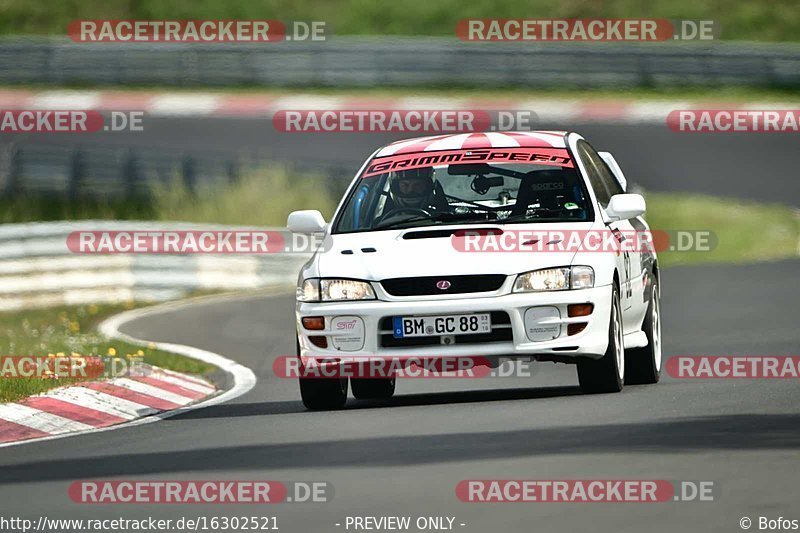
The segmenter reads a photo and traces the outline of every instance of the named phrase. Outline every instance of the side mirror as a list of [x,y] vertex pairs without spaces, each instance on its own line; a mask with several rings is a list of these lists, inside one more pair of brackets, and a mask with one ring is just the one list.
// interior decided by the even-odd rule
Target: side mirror
[[645,213],[646,209],[646,203],[644,198],[639,194],[619,194],[612,196],[606,209],[605,210],[606,214],[610,220],[625,220],[637,217]]
[[321,213],[317,210],[301,210],[290,213],[287,220],[287,226],[289,230],[294,233],[310,234],[315,233],[324,232],[326,227],[326,223]]
[[623,191],[627,191],[627,181],[619,165],[612,154],[609,152],[598,152],[598,154],[610,169],[619,183]]

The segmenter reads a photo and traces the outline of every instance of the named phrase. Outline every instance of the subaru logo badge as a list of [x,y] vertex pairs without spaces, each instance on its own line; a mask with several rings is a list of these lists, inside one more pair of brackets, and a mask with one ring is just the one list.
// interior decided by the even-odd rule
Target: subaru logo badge
[[445,280],[441,280],[436,283],[436,287],[441,290],[446,290],[450,288],[451,287],[451,283],[449,281]]

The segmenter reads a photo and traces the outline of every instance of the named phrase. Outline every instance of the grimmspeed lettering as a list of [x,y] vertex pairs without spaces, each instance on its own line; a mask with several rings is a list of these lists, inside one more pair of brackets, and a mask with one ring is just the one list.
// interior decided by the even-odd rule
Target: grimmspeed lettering
[[364,178],[388,172],[440,165],[478,163],[482,162],[491,163],[507,163],[530,164],[557,166],[571,168],[573,164],[568,152],[563,149],[535,148],[536,149],[516,148],[514,149],[493,149],[451,150],[376,158],[372,160],[362,176]]

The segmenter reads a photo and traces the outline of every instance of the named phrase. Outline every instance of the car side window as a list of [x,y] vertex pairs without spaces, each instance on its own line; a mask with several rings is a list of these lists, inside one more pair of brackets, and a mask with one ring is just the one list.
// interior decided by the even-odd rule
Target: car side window
[[600,175],[601,179],[605,185],[611,196],[624,193],[624,190],[614,174],[605,162],[589,144],[585,142],[587,155],[591,158]]
[[[604,208],[609,204],[611,194],[595,161],[591,156],[591,147],[584,140],[578,140],[577,147],[578,156],[586,168],[587,175],[600,205]],[[595,154],[598,160],[600,157]]]
[[377,205],[381,199],[385,199],[385,195],[381,194],[385,186],[388,187],[388,182],[384,179],[379,179],[374,182],[363,180],[354,191],[352,200],[353,208],[344,211],[342,216],[338,223],[337,228],[338,231],[352,231],[364,228],[370,226],[376,210],[383,207]]

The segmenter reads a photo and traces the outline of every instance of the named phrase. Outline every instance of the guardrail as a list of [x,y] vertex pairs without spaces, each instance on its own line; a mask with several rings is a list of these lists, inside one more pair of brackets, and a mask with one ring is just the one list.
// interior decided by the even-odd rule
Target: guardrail
[[103,221],[80,221],[0,225],[0,311],[35,307],[131,301],[135,300],[156,301],[178,298],[194,291],[211,290],[245,290],[294,283],[302,263],[308,259],[309,254],[271,254],[246,256],[216,255],[125,255],[121,254],[97,255],[76,255],[67,248],[67,235],[73,231],[158,230],[237,230],[254,228],[179,223]]
[[266,44],[236,44],[74,43],[65,38],[10,38],[0,41],[0,84],[51,84],[203,86],[321,86],[344,87],[405,86],[544,87],[548,86],[613,87],[712,85],[800,86],[800,46],[789,44],[734,43],[720,41],[701,43],[469,43],[450,38],[335,37],[323,42],[282,42]]

